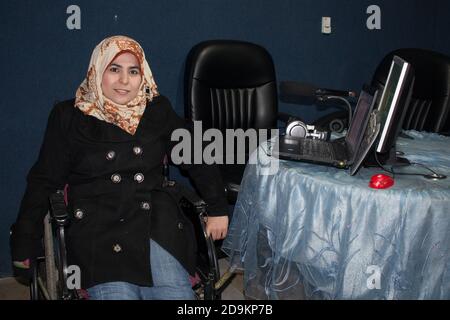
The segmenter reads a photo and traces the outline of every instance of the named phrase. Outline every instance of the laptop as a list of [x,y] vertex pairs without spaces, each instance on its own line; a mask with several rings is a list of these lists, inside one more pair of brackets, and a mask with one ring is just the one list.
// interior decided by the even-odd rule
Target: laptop
[[[277,141],[275,147],[272,152],[272,155],[281,159],[308,162],[325,165],[334,166],[340,168],[350,168],[355,161],[359,164],[351,169],[350,174],[355,174],[361,163],[356,157],[366,157],[368,145],[372,146],[373,141],[378,133],[375,134],[376,127],[368,127],[369,120],[377,98],[378,91],[374,91],[368,87],[364,87],[360,94],[355,110],[354,115],[347,134],[344,139],[339,139],[332,141],[327,141],[308,138],[296,138],[285,135],[280,137]],[[364,146],[360,143],[364,141]],[[360,151],[360,146],[364,149]]]

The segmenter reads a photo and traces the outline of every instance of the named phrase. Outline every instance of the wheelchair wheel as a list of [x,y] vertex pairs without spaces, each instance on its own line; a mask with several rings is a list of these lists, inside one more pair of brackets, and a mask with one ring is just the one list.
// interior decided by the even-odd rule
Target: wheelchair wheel
[[48,213],[44,219],[44,236],[43,243],[45,256],[37,258],[31,265],[32,279],[30,287],[30,296],[32,300],[57,300],[57,295],[58,277],[55,258],[54,243],[52,229],[49,215]]
[[[31,270],[32,274],[32,278],[30,286],[30,294],[31,300],[56,300],[56,292],[52,288],[56,286],[56,279],[48,276],[48,272],[46,266],[47,261],[45,257],[38,257],[32,265]],[[55,273],[55,278],[58,275]],[[50,281],[49,279],[54,279]]]
[[[216,289],[216,284],[220,278],[220,271],[216,255],[213,241],[209,238],[207,239],[203,238],[202,244],[200,246],[204,248],[203,251],[199,250],[197,257],[197,265],[196,267],[197,273],[200,279],[200,283],[201,289],[196,291],[198,298],[204,300],[221,300],[221,294]],[[210,244],[206,243],[210,240]]]
[[213,240],[210,238],[206,237],[206,230],[202,208],[197,209],[192,204],[187,201],[182,201],[181,206],[186,217],[189,219],[193,226],[197,244],[196,269],[196,276],[199,280],[193,287],[194,292],[199,300],[221,300],[221,294],[216,290],[215,286],[220,278],[220,271],[217,259],[216,249]]
[[[32,300],[51,300],[66,299],[68,295],[64,295],[64,286],[59,282],[60,277],[61,259],[59,256],[59,243],[55,239],[53,232],[50,215],[48,213],[44,219],[44,233],[43,244],[45,256],[39,257],[31,263],[31,268],[32,278],[30,286],[30,296]],[[70,298],[75,296],[71,295]]]

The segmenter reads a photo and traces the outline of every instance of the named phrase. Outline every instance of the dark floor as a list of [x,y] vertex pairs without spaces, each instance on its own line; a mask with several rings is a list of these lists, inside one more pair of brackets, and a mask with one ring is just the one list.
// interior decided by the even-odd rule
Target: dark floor
[[[29,300],[29,288],[24,285],[19,283],[15,278],[10,277],[8,278],[0,278],[0,300]],[[224,291],[222,295],[222,300],[244,300],[243,291],[243,278],[242,274],[237,274],[232,281]],[[224,259],[219,260],[221,273],[225,272],[228,267],[228,262]]]

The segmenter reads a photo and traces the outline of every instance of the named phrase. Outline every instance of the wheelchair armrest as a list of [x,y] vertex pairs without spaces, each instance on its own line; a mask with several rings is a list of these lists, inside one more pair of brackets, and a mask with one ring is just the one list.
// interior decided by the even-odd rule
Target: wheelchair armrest
[[50,212],[52,219],[56,222],[58,226],[64,226],[68,223],[69,219],[67,210],[64,197],[64,192],[60,190],[59,190],[55,193],[51,194],[49,198],[50,204]]
[[178,184],[177,183],[178,190],[181,196],[198,210],[203,209],[205,213],[206,211],[206,204],[197,194],[197,193],[190,189],[182,185]]

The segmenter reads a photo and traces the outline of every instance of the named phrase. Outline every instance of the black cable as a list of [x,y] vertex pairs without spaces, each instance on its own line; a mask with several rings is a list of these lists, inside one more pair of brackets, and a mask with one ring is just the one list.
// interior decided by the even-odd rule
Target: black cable
[[394,165],[391,166],[391,170],[389,170],[384,166],[381,164],[378,158],[377,153],[378,152],[374,151],[374,156],[375,160],[380,168],[385,171],[393,175],[392,178],[395,178],[395,175],[405,175],[416,176],[420,176],[424,177],[428,179],[443,179],[447,178],[445,175],[439,174],[430,168],[426,166],[423,164],[412,162],[409,164],[420,166],[432,172],[432,174],[415,173],[411,173],[395,172],[394,169]]
[[411,162],[411,166],[412,165],[420,166],[428,170],[433,173],[431,175],[429,174],[423,174],[424,177],[428,179],[445,179],[446,177],[447,176],[438,173],[423,164],[414,162]]
[[381,169],[393,175],[392,178],[395,178],[395,173],[392,169],[391,171],[384,167],[379,160],[377,154],[377,153],[374,149],[374,157],[377,164]]

